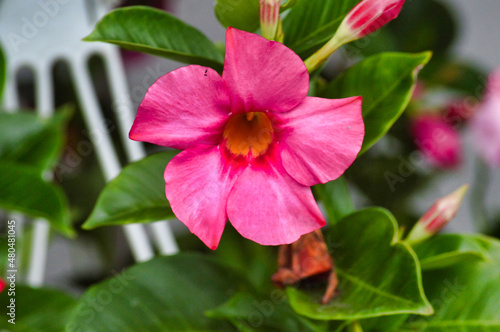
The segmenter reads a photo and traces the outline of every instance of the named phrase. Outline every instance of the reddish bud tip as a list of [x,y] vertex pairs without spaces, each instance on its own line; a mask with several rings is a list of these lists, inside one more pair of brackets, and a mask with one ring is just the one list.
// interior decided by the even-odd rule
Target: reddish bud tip
[[468,189],[468,185],[463,185],[452,193],[435,201],[431,207],[416,224],[408,236],[407,241],[410,243],[417,243],[437,233],[445,227],[455,216]]
[[341,28],[349,30],[352,36],[352,40],[361,38],[377,30],[398,16],[404,3],[404,0],[363,0],[350,11],[342,23]]

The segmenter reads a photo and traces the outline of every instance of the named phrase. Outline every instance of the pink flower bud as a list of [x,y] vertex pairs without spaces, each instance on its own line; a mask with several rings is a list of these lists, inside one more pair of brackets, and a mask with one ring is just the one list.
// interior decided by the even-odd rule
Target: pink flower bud
[[474,136],[475,145],[482,158],[492,167],[500,167],[500,69],[498,69],[490,75],[487,89],[487,93],[484,100],[481,104],[471,120],[472,131]]
[[280,19],[280,8],[281,0],[260,0],[259,12],[262,36],[267,39],[271,40],[275,40],[278,32]]
[[337,33],[341,32],[347,36],[349,36],[348,40],[353,40],[361,38],[377,30],[398,16],[404,3],[404,0],[364,0],[359,3],[350,11],[341,24]]
[[305,61],[306,66],[309,72],[312,72],[327,60],[330,55],[343,45],[352,41],[363,37],[376,30],[397,17],[404,3],[404,0],[363,0],[354,7],[343,20],[333,37],[324,45]]
[[452,126],[439,116],[431,115],[424,115],[415,119],[412,125],[412,131],[416,144],[431,164],[440,168],[451,168],[456,166],[461,162],[462,156],[461,143],[459,134]]
[[416,243],[424,240],[441,231],[448,223],[448,222],[454,218],[460,206],[465,194],[468,189],[468,185],[463,185],[452,193],[435,201],[435,202],[417,223],[411,231],[406,241],[410,243]]

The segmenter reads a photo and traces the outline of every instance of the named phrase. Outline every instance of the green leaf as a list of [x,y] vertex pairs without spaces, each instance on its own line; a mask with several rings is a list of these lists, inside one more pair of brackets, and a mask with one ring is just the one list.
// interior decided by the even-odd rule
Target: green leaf
[[397,331],[399,332],[399,328],[404,324],[410,315],[406,314],[402,315],[396,315],[384,316],[372,318],[364,319],[359,321],[364,331],[375,332],[380,332]]
[[215,14],[220,23],[225,27],[229,27],[230,26],[242,30],[253,32],[257,30],[260,24],[259,13],[259,0],[217,0],[215,7]]
[[287,0],[284,2],[282,2],[281,6],[281,10],[283,10],[291,8],[297,5],[301,0]]
[[322,97],[333,98],[343,98],[355,96],[363,96],[362,112],[365,125],[365,135],[360,155],[368,149],[386,133],[403,112],[407,106],[411,98],[416,81],[417,72],[430,60],[430,53],[425,52],[418,54],[392,53],[384,53],[372,56],[353,66],[332,81],[322,93]]
[[436,311],[434,316],[424,318],[420,317],[411,317],[404,326],[396,331],[443,332],[495,332],[500,330],[500,289],[499,285],[500,275],[500,242],[496,239],[482,236],[483,244],[491,259],[487,261],[466,261],[446,268],[424,271],[423,278],[425,291]]
[[0,164],[0,208],[13,211],[17,211],[32,217],[40,217],[48,220],[54,228],[63,234],[70,236],[74,236],[74,231],[71,225],[68,204],[67,200],[62,190],[51,183],[45,182],[36,168],[20,164],[1,161]]
[[82,227],[85,229],[91,229],[102,226],[119,225],[134,223],[146,223],[175,217],[165,196],[165,186],[163,176],[166,165],[179,151],[167,151],[152,155],[126,166],[117,177],[107,184],[101,193],[94,209],[89,217]]
[[260,245],[254,242],[244,238],[231,226],[227,225],[222,236],[218,249],[215,252],[216,257],[221,261],[244,274],[254,287],[262,292],[270,292],[274,287],[271,281],[271,275],[277,270],[277,247]]
[[223,58],[214,45],[202,32],[167,13],[150,7],[138,6],[132,6],[114,10],[103,17],[97,24],[93,32],[83,40],[88,41],[98,41],[111,43],[127,49],[164,57],[189,64],[196,64],[208,66],[220,71],[222,68]]
[[180,331],[218,331],[231,329],[231,325],[223,321],[207,318],[204,312],[215,308],[228,300],[233,294],[245,288],[243,277],[225,265],[205,255],[183,253],[173,256],[155,258],[145,263],[136,265],[121,274],[90,288],[78,302],[67,326],[67,331]]
[[343,19],[347,14],[360,0],[308,0],[306,1],[300,1],[283,20],[283,28],[285,35],[284,44],[300,55],[304,54],[308,51],[328,41],[335,33]]
[[62,108],[56,112],[54,116],[48,119],[41,118],[33,113],[24,112],[12,113],[0,112],[0,158],[4,161],[9,161],[33,166],[42,172],[52,167],[58,159],[65,140],[65,126],[72,113],[71,109],[67,108]]
[[0,102],[2,101],[2,97],[6,79],[6,61],[1,45],[0,46]]
[[311,318],[330,320],[349,320],[407,313],[426,315],[432,314],[432,309],[423,292],[419,263],[414,252],[406,243],[399,241],[398,228],[397,222],[389,212],[380,208],[370,208],[350,214],[329,228],[325,234],[326,243],[332,252],[339,281],[338,290],[338,295],[325,305],[320,305],[320,299],[326,288],[320,287],[307,291],[289,287],[287,291],[291,305],[298,313]]
[[330,224],[337,222],[345,216],[355,211],[354,205],[350,196],[346,181],[344,177],[342,177],[324,184],[319,184],[313,187],[314,192],[317,197],[323,204]]
[[218,307],[207,312],[208,317],[230,320],[240,331],[284,331],[288,332],[295,331],[308,331],[313,332],[322,331],[326,331],[326,322],[314,321],[301,316],[294,312],[287,302],[285,293],[279,289],[275,289],[268,295],[264,296],[251,294],[247,292],[240,292],[233,296],[230,300]]
[[420,260],[421,266],[423,270],[442,268],[468,261],[486,260],[490,259],[487,248],[488,244],[482,236],[462,234],[443,234],[434,237],[418,244],[414,248]]
[[[18,331],[28,332],[37,331],[47,331],[56,332],[63,331],[70,314],[76,304],[76,300],[71,296],[56,290],[40,288],[32,288],[21,285],[16,285],[15,290],[15,296],[8,296],[8,288],[0,294],[0,305],[4,310],[3,317],[0,321],[0,329],[4,329],[15,332]],[[15,300],[15,325],[7,322],[11,317],[6,315],[8,309],[6,309],[13,297]]]

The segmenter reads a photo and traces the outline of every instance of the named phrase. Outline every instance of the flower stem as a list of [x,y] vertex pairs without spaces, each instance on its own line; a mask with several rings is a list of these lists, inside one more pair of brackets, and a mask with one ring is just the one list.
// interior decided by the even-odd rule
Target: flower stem
[[330,40],[311,56],[305,60],[305,64],[307,69],[309,73],[311,73],[321,66],[328,58],[332,54],[346,42],[342,41],[336,33]]

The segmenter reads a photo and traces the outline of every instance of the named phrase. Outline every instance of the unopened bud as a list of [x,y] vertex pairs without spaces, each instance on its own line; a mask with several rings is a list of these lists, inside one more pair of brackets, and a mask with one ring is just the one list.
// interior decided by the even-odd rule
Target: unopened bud
[[350,11],[344,19],[336,33],[342,36],[347,42],[361,38],[377,30],[398,16],[404,3],[404,0],[363,0]]
[[281,0],[260,0],[259,12],[260,16],[260,21],[262,36],[267,39],[272,40],[277,40],[280,30],[280,8]]
[[305,61],[307,67],[310,73],[317,68],[327,60],[330,55],[343,45],[350,42],[361,38],[377,30],[398,16],[404,3],[404,0],[363,0],[354,7],[343,20],[335,34],[325,45]]
[[407,237],[406,242],[413,244],[420,242],[434,235],[447,225],[449,221],[454,218],[460,206],[465,194],[468,189],[468,185],[464,185],[452,193],[435,201],[435,202],[431,207],[415,225]]

